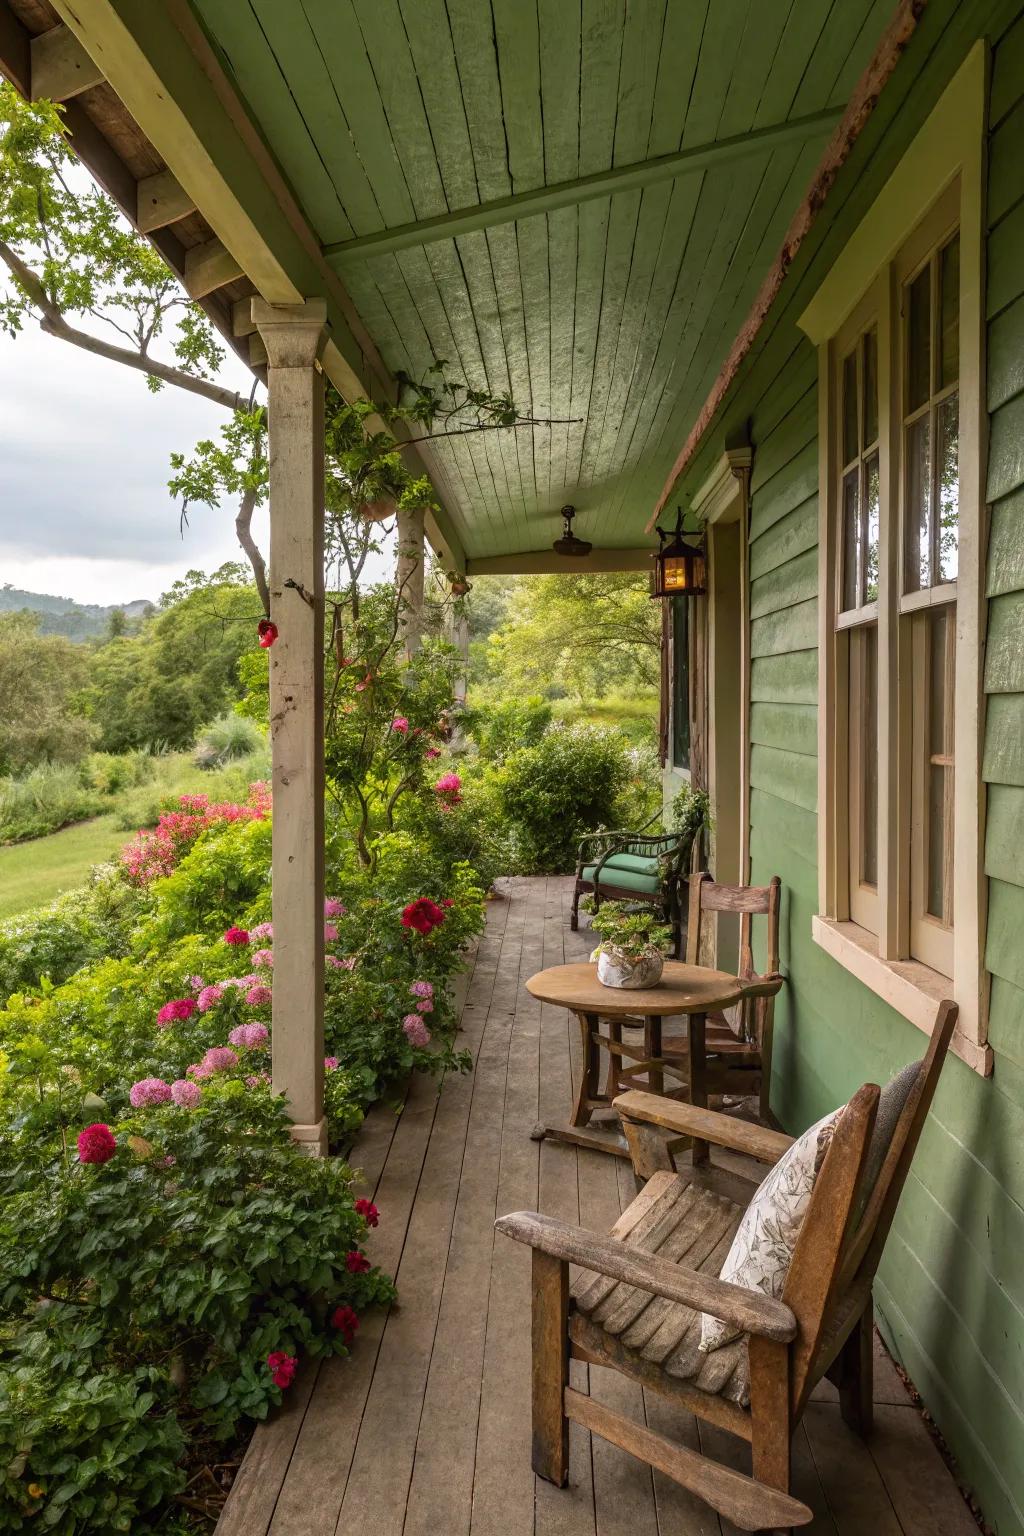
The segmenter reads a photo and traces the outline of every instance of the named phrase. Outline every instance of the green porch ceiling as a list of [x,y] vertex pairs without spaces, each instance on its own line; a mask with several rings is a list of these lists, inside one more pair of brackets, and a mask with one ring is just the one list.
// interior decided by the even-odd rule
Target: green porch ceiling
[[646,519],[813,175],[829,134],[890,19],[890,0],[491,0],[193,0],[193,8],[388,368],[421,375],[437,356],[474,386],[511,391],[519,406],[577,422],[424,445],[423,455],[470,559],[544,548],[558,535],[562,503],[578,506],[580,533],[601,547],[626,548],[643,544]]

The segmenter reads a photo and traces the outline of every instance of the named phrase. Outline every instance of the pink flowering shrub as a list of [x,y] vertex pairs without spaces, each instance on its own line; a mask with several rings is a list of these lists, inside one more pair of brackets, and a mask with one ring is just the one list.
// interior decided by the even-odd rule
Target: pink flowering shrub
[[258,782],[251,784],[246,804],[230,803],[211,803],[206,795],[183,795],[179,797],[179,809],[161,813],[155,829],[141,831],[122,850],[121,863],[129,882],[141,886],[149,885],[155,879],[169,875],[202,833],[218,823],[265,818],[270,811],[270,792],[268,784]]
[[103,1123],[95,1123],[86,1127],[78,1134],[77,1143],[79,1161],[84,1164],[104,1164],[115,1154],[117,1147],[116,1139],[108,1126]]
[[218,1003],[224,995],[224,985],[213,983],[202,988],[197,999],[198,1012],[206,1013]]
[[170,1000],[162,1006],[157,1015],[157,1021],[158,1027],[165,1028],[170,1026],[174,1022],[188,1019],[200,1008],[197,1000],[190,998]]
[[178,1107],[192,1109],[196,1108],[200,1102],[202,1094],[202,1090],[199,1083],[185,1079],[177,1079],[171,1086],[170,1094],[172,1102]]
[[421,1016],[417,1013],[409,1013],[402,1019],[402,1027],[407,1039],[411,1045],[422,1048],[429,1044],[431,1037],[430,1032]]
[[254,951],[251,956],[252,962],[255,967],[262,968],[272,968],[274,963],[274,958],[272,949],[267,948]]
[[170,1101],[172,1096],[172,1087],[160,1078],[152,1077],[140,1080],[133,1084],[129,1093],[129,1101],[134,1108],[146,1107]]
[[237,1026],[228,1033],[228,1040],[232,1046],[250,1050],[263,1047],[269,1039],[269,1031],[265,1024],[259,1023],[245,1023]]
[[254,1007],[269,1006],[272,1001],[272,989],[264,985],[256,983],[246,991],[245,1000],[248,1006]]

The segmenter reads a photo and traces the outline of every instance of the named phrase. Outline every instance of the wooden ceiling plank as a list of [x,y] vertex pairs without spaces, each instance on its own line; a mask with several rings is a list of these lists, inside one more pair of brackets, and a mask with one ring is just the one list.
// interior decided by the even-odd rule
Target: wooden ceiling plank
[[[825,28],[836,0],[797,0],[788,17],[784,47],[778,52],[756,107],[753,125],[760,126],[786,120],[795,114],[795,102],[810,59]],[[848,8],[863,13],[863,4]]]
[[[584,426],[580,432],[576,479],[582,484],[589,482],[602,430],[620,332],[623,307],[635,248],[642,193],[637,190],[612,197],[610,203],[597,335]],[[666,8],[663,4],[627,11],[621,49],[613,153],[616,164],[635,164],[647,156],[651,132],[659,54],[662,46]]]
[[[665,383],[646,436],[635,455],[633,473],[625,477],[624,497],[634,501],[642,495],[646,505],[663,483],[662,467],[670,463],[682,424],[706,393],[707,385],[732,337],[731,325],[736,303],[748,302],[759,282],[758,252],[782,236],[795,199],[807,182],[813,151],[775,155],[757,190],[749,189],[749,212],[742,235],[735,242],[726,282],[716,291],[710,267],[696,287],[693,310],[685,341]],[[732,241],[734,237],[723,230],[724,239]],[[741,199],[747,189],[736,188]],[[673,388],[673,377],[682,382]]]
[[582,52],[580,101],[579,173],[581,177],[599,173],[614,163],[615,118],[618,104],[619,80],[625,10],[620,0],[582,0]]
[[[309,41],[309,30],[301,10],[290,11],[284,38],[278,37],[280,9],[271,8],[264,22],[245,0],[197,0],[198,10],[223,51],[232,75],[250,108],[264,125],[274,122],[273,149],[308,217],[318,231],[337,227],[341,239],[350,238],[357,227],[342,199],[325,157],[341,139],[331,134],[322,148],[315,137],[320,118],[306,122],[285,73],[285,65],[275,50],[276,42],[290,65],[289,46],[298,54],[304,40]],[[308,81],[311,95],[316,90],[318,57],[311,43],[302,58],[303,78]],[[354,177],[348,190],[353,204],[357,201],[360,184]],[[381,228],[379,219],[366,227]]]
[[686,116],[682,140],[683,149],[714,142],[718,133],[718,124],[732,73],[737,61],[737,41],[742,35],[750,0],[715,0],[708,10]]
[[140,180],[137,185],[136,206],[136,223],[140,233],[148,234],[174,223],[196,211],[194,202],[184,190],[170,171],[166,170]]
[[186,290],[193,299],[199,299],[244,275],[244,268],[218,238],[214,238],[202,245],[193,247],[186,252],[184,277]]
[[659,58],[648,153],[657,156],[678,152],[681,147],[687,111],[698,62],[701,44],[711,0],[691,0],[687,5],[670,4],[666,12],[663,39]]
[[[335,96],[347,126],[346,131],[363,170],[385,228],[416,216],[414,193],[403,171],[359,21],[351,0],[301,0],[322,57],[331,92]],[[301,96],[305,83],[300,76],[292,82],[292,88]],[[284,26],[289,24],[278,5],[278,14]],[[270,9],[274,9],[274,0],[260,0]],[[339,193],[345,198],[345,184],[340,184]]]
[[560,556],[549,547],[511,552],[489,557],[474,557],[467,562],[467,574],[473,577],[488,575],[517,575],[615,572],[650,571],[654,545],[634,547],[596,547],[586,556],[578,559]]
[[551,415],[562,424],[552,426],[549,433],[549,505],[554,508],[566,500],[568,441],[569,428],[564,423],[571,413],[576,294],[577,257],[579,233],[579,210],[571,207],[557,209],[547,215],[549,266],[549,314]]
[[66,24],[31,38],[31,99],[61,102],[69,100],[103,81],[103,72],[95,63],[83,45]]
[[725,138],[752,131],[760,98],[782,52],[799,46],[793,34],[797,8],[794,0],[788,11],[781,3],[770,7],[756,2],[749,7],[745,20],[743,33],[736,48],[732,71],[722,104],[716,132],[716,138]]
[[[354,0],[388,125],[418,217],[427,217],[448,209],[438,163],[439,153],[428,123],[413,57],[395,0]],[[437,282],[421,251],[404,253],[398,258],[417,304],[427,305],[436,322],[427,329],[435,336],[439,320],[446,330],[452,317],[460,328],[460,351],[469,341],[462,322],[474,317],[479,303],[487,314],[496,313],[498,326],[478,328],[480,344],[484,351],[487,382],[495,377],[508,381],[489,387],[508,388],[521,398],[529,378],[514,366],[506,326],[522,328],[520,305],[518,260],[507,261],[500,280],[495,275],[493,254],[487,244],[478,245],[471,259],[477,262],[475,284],[468,293],[451,245],[438,254],[446,275]],[[492,441],[487,453],[499,449],[510,494],[525,514],[524,467],[520,459],[518,433],[509,432]],[[456,296],[457,312],[446,314],[445,292]],[[451,357],[451,346],[438,344],[435,356]],[[479,373],[474,370],[463,373],[469,382],[481,382]],[[443,50],[447,35],[442,31],[436,45]]]
[[[831,105],[845,107],[893,11],[892,0],[875,0],[869,8],[835,5],[829,15],[809,59],[807,68],[793,101],[792,116],[802,115],[808,103],[819,103],[822,109]],[[808,110],[818,110],[818,106],[810,106]]]

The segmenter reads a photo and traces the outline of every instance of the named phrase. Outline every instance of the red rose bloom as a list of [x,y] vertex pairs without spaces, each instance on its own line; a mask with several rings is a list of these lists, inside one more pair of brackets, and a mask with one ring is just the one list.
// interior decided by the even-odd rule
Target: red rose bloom
[[352,1274],[359,1274],[367,1272],[371,1266],[367,1257],[360,1250],[352,1249],[346,1255],[345,1263],[347,1271]]
[[115,1154],[117,1147],[116,1138],[105,1123],[95,1123],[81,1130],[77,1139],[79,1162],[101,1164],[106,1162]]
[[357,1214],[363,1216],[369,1227],[378,1227],[379,1215],[378,1209],[374,1203],[364,1198],[356,1199],[354,1208]]
[[224,942],[230,945],[245,945],[249,943],[249,935],[247,931],[237,926],[233,926],[226,931],[223,936]]
[[289,1387],[294,1379],[297,1363],[297,1359],[282,1351],[274,1351],[267,1355],[266,1364],[270,1370],[272,1379],[275,1385],[283,1389]]
[[277,627],[271,620],[264,618],[258,622],[258,642],[261,648],[268,648],[272,646],[278,637],[279,632]]
[[401,919],[403,926],[415,930],[425,936],[445,920],[445,912],[431,899],[423,897],[411,903],[404,908]]
[[341,1334],[346,1344],[351,1345],[359,1325],[358,1316],[352,1307],[345,1305],[337,1307],[331,1315],[330,1322],[332,1327]]

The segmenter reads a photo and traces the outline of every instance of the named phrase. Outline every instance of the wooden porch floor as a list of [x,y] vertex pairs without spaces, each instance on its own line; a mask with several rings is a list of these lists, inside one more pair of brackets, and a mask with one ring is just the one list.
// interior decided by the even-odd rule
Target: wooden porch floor
[[[475,1057],[475,1071],[442,1087],[417,1077],[400,1112],[378,1105],[361,1132],[352,1159],[382,1211],[370,1252],[397,1280],[401,1302],[386,1316],[367,1316],[351,1359],[330,1361],[300,1376],[281,1415],[258,1429],[218,1526],[219,1536],[620,1536],[730,1536],[734,1529],[664,1477],[573,1425],[569,1488],[558,1491],[530,1471],[529,1339],[530,1252],[492,1233],[496,1214],[531,1207],[604,1232],[636,1192],[629,1165],[618,1158],[528,1138],[536,1119],[561,1119],[567,1112],[577,1032],[563,1011],[532,1001],[522,983],[541,967],[587,956],[590,938],[568,931],[569,880],[516,878],[502,883],[506,899],[492,904],[469,980],[463,1016],[464,1041]],[[813,1536],[977,1536],[977,1529],[949,1473],[880,1344],[876,1369],[876,1430],[866,1445],[843,1426],[831,1387],[819,1388],[794,1441],[795,1493],[814,1508]],[[589,1385],[594,1395],[696,1446],[697,1422],[615,1375],[592,1367]],[[744,1448],[729,1436],[700,1429],[706,1448],[742,1467]],[[587,1369],[573,1363],[574,1380],[586,1390]]]

